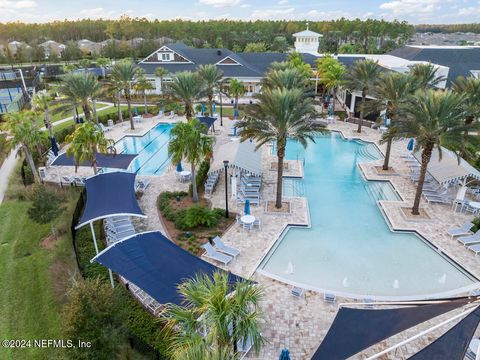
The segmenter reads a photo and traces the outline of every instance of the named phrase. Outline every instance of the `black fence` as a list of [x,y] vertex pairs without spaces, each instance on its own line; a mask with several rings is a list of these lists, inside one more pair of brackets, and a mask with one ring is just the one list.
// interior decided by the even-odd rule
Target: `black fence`
[[76,260],[78,267],[83,277],[83,267],[81,263],[80,256],[79,257],[76,241],[76,231],[77,233],[76,226],[81,216],[86,203],[86,192],[85,187],[81,192],[74,211],[72,216],[71,225],[71,230],[72,242]]

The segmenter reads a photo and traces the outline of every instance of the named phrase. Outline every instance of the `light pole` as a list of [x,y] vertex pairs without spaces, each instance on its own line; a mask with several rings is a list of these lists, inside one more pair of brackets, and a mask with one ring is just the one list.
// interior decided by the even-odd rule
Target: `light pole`
[[223,109],[222,92],[222,84],[220,84],[219,88],[219,92],[220,108],[220,121],[221,121],[220,125],[223,126]]
[[225,202],[226,200],[225,209],[225,217],[228,218],[229,218],[228,204],[228,173],[227,175],[229,161],[228,160],[224,160],[223,162],[224,166],[225,178]]

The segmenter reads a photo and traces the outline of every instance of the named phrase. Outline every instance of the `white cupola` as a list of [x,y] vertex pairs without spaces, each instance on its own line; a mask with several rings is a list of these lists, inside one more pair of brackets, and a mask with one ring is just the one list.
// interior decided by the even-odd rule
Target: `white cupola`
[[307,22],[307,29],[303,31],[292,34],[295,38],[295,50],[300,53],[309,53],[318,56],[319,40],[322,35],[318,33],[309,30]]

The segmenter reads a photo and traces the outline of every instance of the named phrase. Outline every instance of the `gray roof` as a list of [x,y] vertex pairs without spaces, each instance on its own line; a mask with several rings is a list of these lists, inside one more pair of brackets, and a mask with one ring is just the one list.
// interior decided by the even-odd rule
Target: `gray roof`
[[[171,73],[186,71],[195,71],[199,65],[211,64],[215,64],[227,57],[229,57],[241,65],[217,65],[224,73],[224,77],[262,77],[273,62],[280,62],[287,59],[288,54],[284,53],[262,52],[264,53],[236,53],[228,49],[223,48],[219,49],[207,49],[190,47],[182,43],[164,45],[193,63],[182,64],[156,63],[139,63],[138,65],[144,69],[147,74],[154,74],[156,68],[161,66]],[[302,54],[305,62],[313,65],[316,59],[315,55],[306,54]]]
[[229,162],[229,168],[234,168],[253,174],[258,175],[262,175],[262,148],[256,150],[256,143],[248,140],[241,143],[239,138],[229,140],[231,141],[218,147],[213,154],[215,154],[209,170],[209,174],[221,172],[224,168],[224,164],[223,161],[228,160]]
[[450,68],[447,81],[447,86],[450,86],[451,81],[455,79],[459,76],[468,77],[472,75],[470,71],[480,69],[480,47],[433,47],[429,48],[423,47],[405,46],[405,47],[394,50],[388,54],[412,61],[425,61],[440,65],[446,66]]

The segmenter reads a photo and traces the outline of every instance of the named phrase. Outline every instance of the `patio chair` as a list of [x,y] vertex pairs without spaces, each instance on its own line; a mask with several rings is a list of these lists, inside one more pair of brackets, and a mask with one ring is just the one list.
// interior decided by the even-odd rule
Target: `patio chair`
[[423,194],[428,203],[432,203],[451,204],[452,202],[452,200],[446,195],[440,195]]
[[473,233],[469,230],[474,226],[474,224],[468,221],[457,228],[452,228],[447,230],[447,232],[452,238],[456,236],[463,236],[470,235]]
[[62,176],[62,182],[66,183],[67,184],[72,185],[74,182],[74,178],[69,176]]
[[107,233],[107,240],[110,242],[117,242],[131,236],[135,235],[135,230],[129,230],[131,231],[127,231],[116,234]]
[[336,299],[336,295],[332,293],[324,293],[324,301],[328,303],[335,303]]
[[75,186],[85,186],[85,178],[81,177],[75,177],[73,178]]
[[475,244],[480,243],[480,231],[478,231],[472,235],[466,236],[462,236],[457,238],[457,240],[465,246],[467,246]]
[[248,224],[244,223],[243,224],[243,229],[246,230],[252,230],[253,228],[253,223]]
[[231,256],[235,258],[240,254],[240,250],[236,249],[236,248],[225,245],[219,236],[217,236],[212,240],[213,242],[216,250],[217,250],[223,253]]
[[135,190],[138,191],[144,192],[148,187],[150,183],[150,180],[148,179],[144,179],[146,180],[137,180],[135,186]]
[[259,230],[261,227],[261,221],[258,219],[257,219],[253,222],[252,227],[257,227]]
[[222,263],[225,265],[229,264],[233,258],[233,257],[230,256],[219,252],[215,250],[211,244],[207,242],[202,247],[205,251],[206,252],[201,255],[203,256]]
[[98,125],[101,131],[102,130],[104,132],[106,132],[110,130],[111,129],[110,127],[106,127],[103,123],[99,123]]
[[468,246],[468,249],[474,252],[476,257],[480,252],[480,244],[477,244],[475,245]]
[[293,288],[292,286],[291,293],[292,295],[298,298],[300,298],[304,296],[304,289],[296,286],[294,286]]

